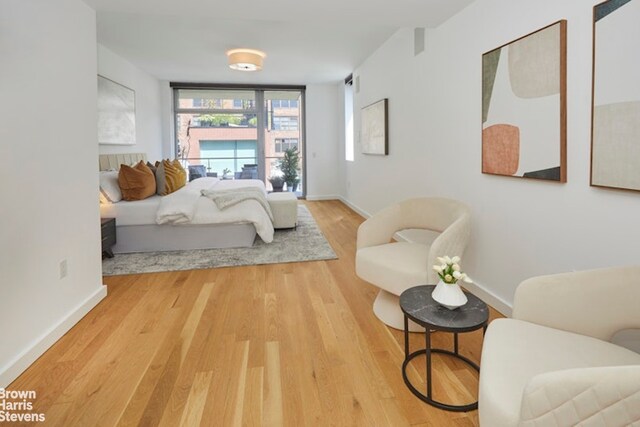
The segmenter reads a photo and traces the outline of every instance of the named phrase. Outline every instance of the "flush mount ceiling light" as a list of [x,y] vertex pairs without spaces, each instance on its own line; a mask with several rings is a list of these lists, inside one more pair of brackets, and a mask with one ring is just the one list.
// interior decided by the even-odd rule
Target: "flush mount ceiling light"
[[240,71],[258,71],[262,69],[263,63],[263,59],[267,56],[263,51],[252,49],[239,48],[241,49],[231,49],[226,52],[229,62],[229,68]]

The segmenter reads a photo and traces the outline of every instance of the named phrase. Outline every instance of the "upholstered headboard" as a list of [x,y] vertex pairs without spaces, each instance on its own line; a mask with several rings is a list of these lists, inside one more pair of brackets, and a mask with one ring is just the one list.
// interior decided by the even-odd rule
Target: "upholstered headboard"
[[120,154],[103,154],[99,155],[99,171],[115,170],[119,170],[120,164],[133,165],[141,161],[147,161],[147,157],[145,153],[124,153]]

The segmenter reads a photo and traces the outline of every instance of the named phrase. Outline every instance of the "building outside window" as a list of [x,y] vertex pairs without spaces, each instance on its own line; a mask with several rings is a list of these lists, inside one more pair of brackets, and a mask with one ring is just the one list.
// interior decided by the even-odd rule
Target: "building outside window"
[[299,127],[298,124],[298,117],[294,116],[275,116],[272,118],[273,122],[273,130],[288,130],[297,131]]
[[298,139],[292,138],[276,138],[275,141],[275,152],[278,153],[284,153],[286,150],[294,148],[297,149],[298,147]]
[[272,108],[298,108],[298,101],[296,100],[272,100]]
[[[268,177],[282,175],[278,163],[288,149],[297,149],[304,159],[304,142],[303,137],[304,119],[303,112],[304,94],[303,90],[286,88],[274,90],[267,89],[233,88],[174,87],[174,99],[176,155],[192,165],[204,165],[209,176],[222,176],[225,169],[230,169],[235,179],[239,179],[238,174],[248,164],[257,164],[256,178],[264,180],[267,190],[272,189]],[[305,178],[304,162],[299,162],[300,183],[297,194],[303,195]]]

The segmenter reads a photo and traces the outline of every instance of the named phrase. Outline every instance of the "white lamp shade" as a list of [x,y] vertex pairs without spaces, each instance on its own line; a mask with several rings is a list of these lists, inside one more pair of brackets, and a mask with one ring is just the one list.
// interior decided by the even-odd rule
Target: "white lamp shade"
[[267,56],[264,52],[252,49],[233,49],[226,52],[229,62],[229,67],[232,69],[242,71],[258,71],[262,69],[263,65],[263,59]]

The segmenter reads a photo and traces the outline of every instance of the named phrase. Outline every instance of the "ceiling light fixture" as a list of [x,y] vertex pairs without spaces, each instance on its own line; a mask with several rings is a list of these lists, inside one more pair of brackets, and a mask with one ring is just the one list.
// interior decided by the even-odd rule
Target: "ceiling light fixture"
[[226,52],[229,62],[229,67],[234,70],[243,71],[258,71],[262,69],[263,63],[263,59],[267,56],[263,51],[252,49],[239,48],[241,49],[231,49]]

